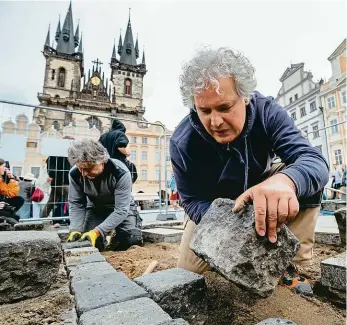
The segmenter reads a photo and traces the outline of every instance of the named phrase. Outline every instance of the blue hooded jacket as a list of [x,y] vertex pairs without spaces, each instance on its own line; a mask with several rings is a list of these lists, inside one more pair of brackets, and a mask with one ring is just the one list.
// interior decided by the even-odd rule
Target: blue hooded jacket
[[213,137],[209,135],[201,123],[196,112],[192,110],[189,115],[185,117],[177,127],[170,141],[170,153],[175,177],[183,208],[188,215],[195,223],[199,222],[210,206],[214,199],[221,197],[235,199],[249,188],[265,180],[275,156],[279,156],[287,168],[280,172],[291,178],[295,182],[297,195],[300,205],[303,199],[318,196],[318,205],[320,198],[320,192],[328,181],[328,165],[318,149],[314,148],[301,134],[285,110],[270,97],[264,97],[259,92],[254,92],[249,103],[246,107],[246,120],[244,128],[239,137],[230,143],[223,145],[216,142]]

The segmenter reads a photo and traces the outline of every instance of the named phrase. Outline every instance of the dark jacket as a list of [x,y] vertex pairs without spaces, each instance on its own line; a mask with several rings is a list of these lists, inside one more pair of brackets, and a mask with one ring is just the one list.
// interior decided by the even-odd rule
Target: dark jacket
[[298,198],[308,198],[319,193],[328,181],[328,165],[318,149],[314,148],[301,134],[285,110],[270,97],[264,97],[260,93],[255,92],[246,108],[246,120],[244,128],[240,136],[231,143],[224,145],[218,143],[206,131],[198,118],[197,113],[193,111],[181,121],[170,140],[170,153],[178,190],[182,200],[182,205],[189,216],[194,222],[198,223],[206,212],[213,200],[220,197],[225,198],[235,199],[249,188],[261,182],[265,179],[275,155],[279,156],[288,167],[280,173],[286,174],[293,180],[296,186]]
[[56,186],[69,185],[69,172],[71,168],[71,166],[67,158],[68,157],[63,157],[49,156],[46,162],[47,166],[47,172],[50,178],[52,178],[51,186]]
[[118,120],[114,120],[111,129],[106,133],[102,135],[99,140],[101,143],[107,150],[111,158],[120,160],[125,164],[131,173],[133,183],[136,181],[138,176],[136,167],[133,163],[126,159],[126,156],[119,151],[118,148],[124,148],[128,145],[129,141],[126,135],[125,136],[126,129],[123,123]]

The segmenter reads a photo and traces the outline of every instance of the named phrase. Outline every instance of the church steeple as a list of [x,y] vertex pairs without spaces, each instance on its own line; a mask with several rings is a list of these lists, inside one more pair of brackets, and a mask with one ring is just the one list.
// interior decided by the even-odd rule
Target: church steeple
[[137,60],[139,57],[139,52],[138,37],[138,33],[137,35],[135,47],[135,54]]
[[120,31],[120,35],[118,45],[118,54],[121,55],[122,51],[122,42],[121,29]]
[[116,59],[116,51],[115,44],[115,40],[114,38],[114,43],[112,55],[111,60],[114,59]]
[[81,38],[79,44],[78,51],[77,52],[79,53],[83,53],[82,36],[83,38],[82,32],[81,34]]
[[50,24],[48,30],[45,43],[44,47],[50,47]]
[[132,66],[136,66],[137,64],[136,59],[136,55],[134,46],[133,37],[130,18],[130,11],[129,14],[129,18],[126,32],[123,45],[122,48],[120,58],[120,63],[125,64]]
[[59,19],[56,31],[55,39],[57,43],[61,34],[61,29],[60,20],[60,16],[59,14]]
[[145,58],[145,52],[143,49],[142,61],[142,65],[146,65]]
[[74,29],[73,26],[72,5],[70,0],[70,2],[69,9],[68,9],[63,26],[62,32],[59,37],[58,40],[57,49],[56,49],[58,53],[68,54],[72,54],[76,51],[75,50]]
[[79,44],[79,24],[78,22],[78,26],[77,26],[74,38],[74,43],[76,48]]

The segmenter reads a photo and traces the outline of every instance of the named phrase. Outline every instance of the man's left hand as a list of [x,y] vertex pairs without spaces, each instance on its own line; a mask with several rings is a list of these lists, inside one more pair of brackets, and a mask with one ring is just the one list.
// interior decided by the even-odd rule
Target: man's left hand
[[270,242],[275,243],[277,240],[277,233],[283,225],[296,216],[299,211],[299,204],[296,195],[296,188],[294,182],[287,176],[283,174],[276,174],[259,184],[250,188],[237,198],[232,213],[238,213],[242,211],[246,203],[253,201],[255,216],[256,231],[261,236],[265,236],[266,233]]
[[89,240],[90,241],[92,246],[95,247],[96,241],[99,236],[101,235],[99,231],[100,230],[94,229],[83,234],[80,240],[81,241],[85,240]]

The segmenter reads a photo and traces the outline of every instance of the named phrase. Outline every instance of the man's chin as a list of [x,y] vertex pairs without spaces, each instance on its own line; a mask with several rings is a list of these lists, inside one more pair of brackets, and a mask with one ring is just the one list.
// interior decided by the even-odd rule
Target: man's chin
[[235,141],[235,136],[231,135],[227,136],[222,136],[214,135],[213,137],[218,143],[222,144],[226,144],[232,142],[234,139]]

